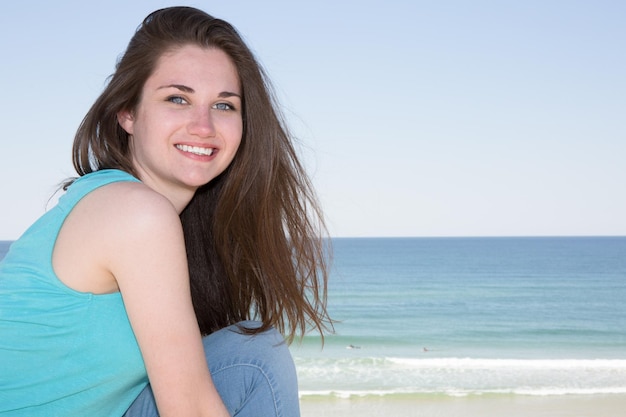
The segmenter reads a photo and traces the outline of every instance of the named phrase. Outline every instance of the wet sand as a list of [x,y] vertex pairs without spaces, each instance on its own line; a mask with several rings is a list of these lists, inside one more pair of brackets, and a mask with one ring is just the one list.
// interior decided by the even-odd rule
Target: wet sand
[[547,396],[543,397],[514,395],[433,398],[417,399],[382,399],[370,398],[336,399],[327,400],[308,398],[301,400],[302,417],[319,417],[330,416],[353,417],[507,417],[626,417],[626,394],[614,394],[596,395],[579,395]]

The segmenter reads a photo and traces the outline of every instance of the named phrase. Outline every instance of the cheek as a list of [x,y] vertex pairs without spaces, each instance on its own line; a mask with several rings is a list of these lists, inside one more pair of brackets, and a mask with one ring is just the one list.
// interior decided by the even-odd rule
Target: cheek
[[241,143],[243,132],[243,125],[241,121],[232,125],[229,134],[229,139],[230,143],[234,150],[235,153],[239,147]]
[[240,145],[241,147],[242,137],[242,130],[240,129],[235,131],[234,130],[232,138],[229,143],[230,151],[229,164],[233,162],[239,151]]
[[239,147],[242,141],[242,136],[243,132],[242,129],[238,129],[238,130],[236,133],[236,138],[234,141],[236,148],[240,148]]

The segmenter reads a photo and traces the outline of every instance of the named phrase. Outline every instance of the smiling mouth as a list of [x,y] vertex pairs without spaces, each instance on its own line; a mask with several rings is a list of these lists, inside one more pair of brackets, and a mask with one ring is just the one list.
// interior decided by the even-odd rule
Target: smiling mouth
[[194,146],[185,145],[181,144],[179,144],[175,145],[175,147],[180,150],[184,152],[191,153],[197,155],[206,156],[210,156],[214,153],[215,149],[213,148],[206,148]]

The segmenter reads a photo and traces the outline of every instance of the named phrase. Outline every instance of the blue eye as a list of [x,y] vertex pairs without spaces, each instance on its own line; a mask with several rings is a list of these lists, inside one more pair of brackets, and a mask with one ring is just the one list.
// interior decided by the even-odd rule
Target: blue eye
[[233,110],[234,110],[234,107],[231,105],[227,103],[217,103],[212,107],[215,109],[224,111]]
[[172,96],[167,98],[167,101],[171,102],[175,104],[186,104],[187,102],[185,99],[179,96]]

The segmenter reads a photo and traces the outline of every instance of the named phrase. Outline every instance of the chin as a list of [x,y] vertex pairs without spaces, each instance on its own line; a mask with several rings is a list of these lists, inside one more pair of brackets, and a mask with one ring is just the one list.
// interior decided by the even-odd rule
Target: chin
[[206,176],[205,174],[205,176],[201,176],[190,178],[189,177],[185,183],[191,187],[198,188],[208,184],[212,181],[218,176],[216,175]]

